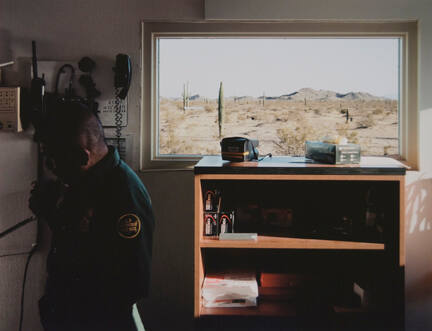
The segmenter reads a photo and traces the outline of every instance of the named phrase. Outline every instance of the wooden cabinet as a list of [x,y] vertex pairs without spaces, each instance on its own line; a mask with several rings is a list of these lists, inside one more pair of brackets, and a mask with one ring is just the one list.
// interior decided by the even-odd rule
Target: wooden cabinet
[[[403,273],[405,261],[404,228],[404,183],[405,167],[392,159],[363,157],[361,165],[327,165],[304,163],[302,158],[277,157],[259,162],[232,164],[222,161],[218,156],[209,156],[202,159],[195,167],[194,189],[195,193],[194,292],[194,314],[197,319],[206,316],[295,316],[299,313],[296,300],[266,300],[265,288],[260,287],[260,295],[257,308],[207,308],[202,305],[201,290],[205,275],[209,270],[226,272],[236,267],[249,268],[259,273],[275,268],[280,272],[307,274],[314,275],[316,280],[314,292],[319,292],[322,286],[334,314],[354,313],[368,311],[374,314],[403,315]],[[221,190],[223,209],[235,211],[234,232],[258,232],[258,241],[222,241],[215,237],[204,237],[204,194],[209,188]],[[339,304],[332,287],[339,287],[343,280],[347,280],[348,287],[357,281],[358,277],[372,284],[379,299],[373,299],[371,306],[345,307]],[[267,215],[272,212],[288,209],[293,215],[289,225],[282,228]],[[378,222],[371,228],[365,224],[370,204],[375,209],[373,222]],[[395,324],[404,322],[401,317]]]

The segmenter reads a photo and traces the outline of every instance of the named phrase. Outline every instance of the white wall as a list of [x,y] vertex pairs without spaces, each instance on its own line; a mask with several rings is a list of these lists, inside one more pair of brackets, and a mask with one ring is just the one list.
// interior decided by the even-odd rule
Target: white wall
[[[140,96],[140,21],[147,18],[158,19],[202,19],[204,14],[204,0],[120,0],[90,1],[41,0],[37,1],[15,0],[0,0],[0,62],[15,58],[27,58],[31,56],[30,40],[37,40],[40,60],[78,60],[83,56],[93,57],[99,65],[95,73],[96,84],[102,72],[110,70],[115,54],[122,52],[130,55],[134,64],[134,74],[129,100],[130,123],[126,131],[134,136],[133,166],[138,166],[139,112]],[[407,261],[406,270],[407,330],[421,330],[432,329],[432,292],[432,264],[428,256],[432,248],[431,231],[432,210],[428,201],[432,194],[432,150],[428,143],[432,137],[432,95],[430,91],[432,72],[432,2],[428,0],[362,0],[295,0],[208,0],[206,4],[208,18],[220,19],[419,19],[419,99],[421,172],[412,172],[407,177]],[[186,330],[191,328],[193,263],[193,177],[191,171],[145,173],[141,175],[153,198],[157,223],[154,248],[153,283],[150,298],[140,306],[146,325],[163,330],[169,329],[169,325]],[[0,137],[0,206],[13,204],[4,215],[0,211],[0,229],[9,225],[12,220],[27,215],[25,199],[30,180],[34,178],[36,158],[31,138],[5,134]],[[0,331],[17,329],[20,289],[24,260],[23,256],[0,258]],[[40,330],[35,302],[43,289],[44,273],[44,261],[48,239],[45,235],[41,251],[32,261],[26,299],[25,330]],[[15,66],[5,74],[9,82],[15,81],[20,75]],[[16,249],[17,238],[1,242],[0,248]],[[35,229],[28,227],[23,244],[27,246]]]

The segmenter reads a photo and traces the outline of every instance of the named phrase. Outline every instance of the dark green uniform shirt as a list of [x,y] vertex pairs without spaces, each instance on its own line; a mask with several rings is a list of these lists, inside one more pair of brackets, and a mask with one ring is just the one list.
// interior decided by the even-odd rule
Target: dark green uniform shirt
[[53,233],[51,251],[48,258],[48,278],[46,291],[41,303],[41,316],[44,308],[48,319],[68,321],[97,320],[99,315],[105,319],[115,318],[116,314],[128,313],[133,303],[147,295],[149,283],[154,219],[149,194],[139,178],[119,157],[118,152],[110,146],[108,155],[88,171],[83,181],[67,190],[55,216],[48,221]]

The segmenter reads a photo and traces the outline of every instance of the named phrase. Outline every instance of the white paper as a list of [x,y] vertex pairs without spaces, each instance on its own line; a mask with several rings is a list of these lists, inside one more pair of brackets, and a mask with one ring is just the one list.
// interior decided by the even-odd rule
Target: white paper
[[255,272],[249,273],[231,273],[207,275],[205,278],[202,291],[203,305],[206,307],[248,307],[257,305],[258,289]]

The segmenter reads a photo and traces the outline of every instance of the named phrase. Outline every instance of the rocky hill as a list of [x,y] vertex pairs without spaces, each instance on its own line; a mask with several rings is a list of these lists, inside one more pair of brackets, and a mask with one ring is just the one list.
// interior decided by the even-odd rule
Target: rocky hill
[[378,97],[366,92],[351,92],[344,94],[333,91],[327,90],[317,90],[310,88],[304,88],[289,94],[278,96],[280,97],[271,97],[272,99],[291,100],[296,100],[301,101],[305,100],[322,101],[350,100],[364,100],[368,101],[373,100],[388,100],[383,97]]
[[[305,99],[311,101],[341,101],[346,100],[353,101],[357,100],[372,101],[380,101],[391,100],[388,98],[375,96],[366,92],[356,92],[340,93],[333,91],[321,89],[317,90],[310,88],[303,88],[291,93],[278,96],[265,96],[265,100],[283,100],[304,101]],[[231,96],[225,97],[225,100],[230,101],[244,101],[262,100],[264,96],[254,97],[245,95],[243,96]],[[189,99],[193,101],[218,100],[214,98],[209,98],[198,95],[200,94],[191,95]],[[182,100],[182,97],[170,97],[164,99],[169,99],[175,101]]]

